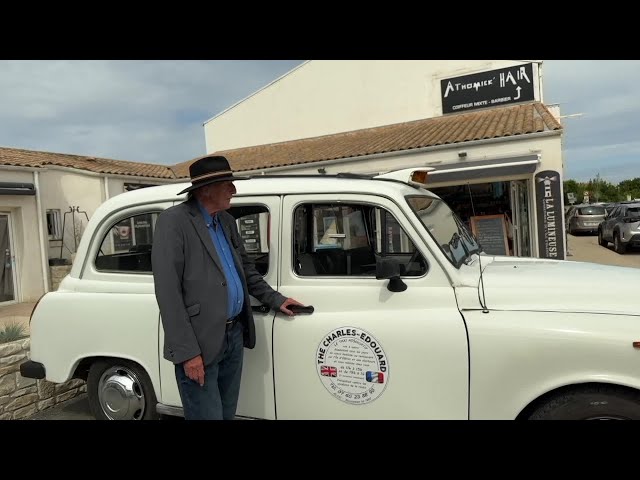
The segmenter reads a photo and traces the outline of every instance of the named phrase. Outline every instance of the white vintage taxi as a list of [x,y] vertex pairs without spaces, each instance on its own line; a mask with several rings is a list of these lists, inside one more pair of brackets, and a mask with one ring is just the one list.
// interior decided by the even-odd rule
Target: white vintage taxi
[[[263,176],[237,183],[230,213],[235,215],[245,248],[268,283],[283,293],[315,308],[311,314],[288,317],[254,302],[257,346],[245,354],[238,417],[267,419],[640,419],[640,270],[584,263],[486,255],[448,206],[425,188],[425,171],[410,169],[369,177],[355,175],[293,176]],[[138,190],[116,196],[99,207],[86,228],[73,267],[58,289],[41,297],[31,317],[31,358],[20,366],[22,376],[62,383],[72,378],[86,379],[89,401],[97,419],[151,419],[163,415],[181,415],[181,404],[172,364],[162,358],[163,330],[154,293],[150,251],[158,213],[186,197],[175,195],[187,185],[177,184]],[[594,281],[594,294],[587,294],[578,284],[583,279]]]

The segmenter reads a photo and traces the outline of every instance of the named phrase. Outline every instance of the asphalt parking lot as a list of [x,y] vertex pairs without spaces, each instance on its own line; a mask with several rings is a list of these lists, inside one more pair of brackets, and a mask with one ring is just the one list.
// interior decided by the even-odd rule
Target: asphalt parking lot
[[640,268],[640,249],[628,249],[626,253],[621,255],[613,251],[613,244],[609,243],[607,247],[603,247],[598,244],[598,239],[597,235],[586,235],[584,234],[575,236],[568,234],[567,237],[568,260],[590,262],[608,265],[615,265],[619,266]]
[[[611,244],[607,247],[599,246],[596,235],[567,235],[568,261],[575,261],[592,262],[602,264],[640,268],[640,249],[630,250],[623,255],[615,253]],[[87,394],[83,394],[58,406],[49,409],[32,416],[29,420],[96,420],[90,412]]]

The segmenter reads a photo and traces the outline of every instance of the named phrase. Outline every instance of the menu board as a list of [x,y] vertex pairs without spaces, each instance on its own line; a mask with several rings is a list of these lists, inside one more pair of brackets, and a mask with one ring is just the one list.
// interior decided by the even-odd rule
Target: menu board
[[507,227],[504,214],[495,215],[473,216],[470,220],[472,231],[477,238],[483,252],[496,255],[509,255],[508,239],[507,234]]

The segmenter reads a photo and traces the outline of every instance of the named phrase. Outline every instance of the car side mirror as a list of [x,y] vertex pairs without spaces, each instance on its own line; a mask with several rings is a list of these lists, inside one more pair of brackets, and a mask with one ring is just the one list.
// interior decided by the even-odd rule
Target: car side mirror
[[376,280],[390,279],[386,289],[392,292],[401,292],[407,290],[407,285],[402,280],[400,276],[400,265],[396,259],[385,257],[383,257],[376,260]]

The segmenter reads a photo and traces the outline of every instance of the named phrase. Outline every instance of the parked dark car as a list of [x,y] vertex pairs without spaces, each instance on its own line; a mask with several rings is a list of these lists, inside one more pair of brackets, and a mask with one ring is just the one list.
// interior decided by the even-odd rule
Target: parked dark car
[[579,204],[571,207],[567,213],[565,219],[566,228],[567,232],[571,234],[587,232],[588,233],[597,233],[599,224],[605,219],[605,208],[601,205]]
[[598,231],[598,241],[601,246],[607,247],[609,242],[613,243],[615,251],[620,254],[624,254],[628,246],[640,246],[640,202],[632,203],[623,202],[617,205],[600,225]]

